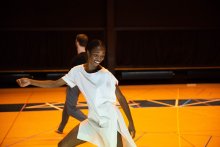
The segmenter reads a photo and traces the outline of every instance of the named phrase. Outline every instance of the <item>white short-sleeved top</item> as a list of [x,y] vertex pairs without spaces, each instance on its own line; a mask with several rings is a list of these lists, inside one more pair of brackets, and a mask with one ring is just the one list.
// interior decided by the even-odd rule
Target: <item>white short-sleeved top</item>
[[128,131],[127,127],[119,110],[116,105],[115,85],[118,84],[118,80],[108,70],[103,67],[98,71],[94,73],[87,73],[85,70],[83,65],[79,65],[72,68],[69,73],[62,77],[62,78],[71,88],[77,85],[80,90],[83,94],[87,101],[89,111],[88,115],[88,119],[80,123],[79,131],[77,137],[79,139],[83,140],[88,141],[100,147],[117,147],[117,132],[120,132],[122,134],[123,142],[124,146],[129,147],[134,147],[136,146]]

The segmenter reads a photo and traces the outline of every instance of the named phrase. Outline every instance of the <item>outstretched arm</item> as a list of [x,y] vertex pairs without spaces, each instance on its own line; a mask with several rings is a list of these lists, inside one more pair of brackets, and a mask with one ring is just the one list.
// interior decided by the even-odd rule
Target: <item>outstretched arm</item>
[[135,137],[135,133],[136,133],[133,121],[131,114],[130,109],[126,100],[126,99],[117,85],[116,86],[116,95],[119,102],[122,108],[125,113],[126,117],[128,118],[129,124],[128,128],[130,133],[133,138]]
[[25,87],[31,85],[44,88],[51,88],[58,87],[62,86],[66,84],[66,82],[61,78],[57,80],[37,80],[26,78],[19,78],[21,79],[17,79],[16,81],[19,85],[21,87]]

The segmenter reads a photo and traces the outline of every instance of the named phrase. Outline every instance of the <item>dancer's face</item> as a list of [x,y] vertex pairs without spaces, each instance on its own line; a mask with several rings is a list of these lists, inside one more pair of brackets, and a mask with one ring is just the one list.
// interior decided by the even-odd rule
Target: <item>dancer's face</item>
[[90,52],[88,52],[88,62],[91,66],[96,67],[104,60],[105,54],[105,49],[101,47],[98,47],[94,49]]

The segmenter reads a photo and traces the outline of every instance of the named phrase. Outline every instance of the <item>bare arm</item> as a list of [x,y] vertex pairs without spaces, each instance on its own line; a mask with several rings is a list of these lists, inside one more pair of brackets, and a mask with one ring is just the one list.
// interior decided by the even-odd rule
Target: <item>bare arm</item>
[[21,79],[17,79],[16,81],[19,85],[21,87],[25,87],[31,85],[44,88],[49,88],[60,87],[66,84],[66,82],[61,78],[57,80],[37,80],[26,78],[19,78]]
[[129,122],[129,124],[128,128],[130,133],[133,138],[135,137],[135,131],[136,133],[133,121],[131,114],[130,109],[126,100],[126,99],[117,85],[116,86],[116,95],[119,102],[123,110],[124,111],[127,118]]

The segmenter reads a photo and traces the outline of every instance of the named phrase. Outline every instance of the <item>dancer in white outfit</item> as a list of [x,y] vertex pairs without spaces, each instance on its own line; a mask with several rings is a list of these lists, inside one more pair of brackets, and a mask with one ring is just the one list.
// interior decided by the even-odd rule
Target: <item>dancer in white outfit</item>
[[[88,58],[88,62],[85,64],[77,66],[71,69],[70,72],[60,79],[53,81],[49,80],[45,81],[42,81],[25,78],[18,79],[17,81],[20,86],[23,87],[31,85],[42,87],[58,87],[67,84],[71,87],[73,87],[77,85],[85,97],[87,101],[89,110],[88,118],[82,122],[70,131],[58,145],[64,147],[69,147],[76,146],[85,142],[86,141],[90,142],[100,147],[136,147],[136,146],[132,138],[135,136],[135,130],[133,120],[126,100],[119,88],[117,79],[106,69],[99,64],[104,60],[105,54],[105,48],[103,44],[100,40],[93,40],[88,44],[87,48]],[[116,105],[116,98],[117,98],[128,119],[129,124],[127,128],[120,111]]]

